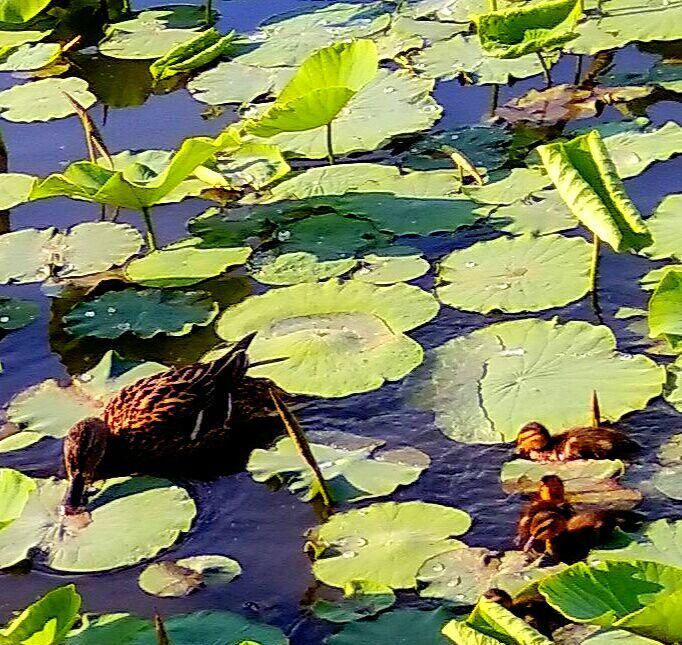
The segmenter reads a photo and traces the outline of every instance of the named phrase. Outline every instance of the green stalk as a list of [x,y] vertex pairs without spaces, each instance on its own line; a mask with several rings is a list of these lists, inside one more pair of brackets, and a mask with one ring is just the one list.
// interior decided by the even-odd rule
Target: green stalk
[[493,12],[498,10],[497,0],[490,0],[490,10],[493,11]]
[[600,241],[597,235],[593,235],[593,242],[591,263],[590,272],[592,302],[593,308],[599,324],[603,324],[602,312],[601,311],[598,300],[598,290],[597,279],[599,259]]
[[327,155],[328,161],[330,165],[334,165],[335,161],[333,149],[332,132],[332,127],[331,122],[326,125],[326,139]]
[[208,26],[211,26],[213,23],[212,0],[206,0],[205,11],[205,21]]
[[144,207],[142,211],[146,227],[146,239],[148,248],[152,251],[156,251],[158,247],[154,230],[149,207]]
[[541,64],[543,70],[543,74],[547,87],[552,87],[552,81],[549,67],[541,52],[537,51],[536,54]]

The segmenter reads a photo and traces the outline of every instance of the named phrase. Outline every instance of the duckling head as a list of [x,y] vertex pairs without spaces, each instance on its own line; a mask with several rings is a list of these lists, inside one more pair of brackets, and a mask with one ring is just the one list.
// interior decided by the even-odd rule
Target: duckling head
[[559,476],[550,474],[542,477],[538,492],[540,499],[551,502],[557,503],[561,503],[565,501],[565,487],[563,481]]
[[551,437],[549,432],[545,426],[537,422],[531,422],[522,427],[517,436],[516,445],[517,454],[524,457],[529,457],[534,453],[541,452],[549,448],[551,441]]
[[530,537],[523,550],[527,551],[531,549],[536,541],[541,541],[547,544],[567,531],[567,521],[561,514],[555,511],[548,510],[539,512],[532,518],[530,529]]
[[499,588],[491,588],[484,592],[483,597],[504,607],[507,609],[511,608],[513,604],[513,600],[509,593]]

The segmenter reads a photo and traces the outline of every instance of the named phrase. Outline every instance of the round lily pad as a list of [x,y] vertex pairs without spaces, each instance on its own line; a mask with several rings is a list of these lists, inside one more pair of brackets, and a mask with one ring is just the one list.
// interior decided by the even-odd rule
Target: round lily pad
[[37,180],[35,176],[17,173],[4,173],[0,175],[0,210],[7,210],[25,202],[28,201],[30,193]]
[[39,314],[40,308],[35,302],[11,298],[0,297],[0,329],[8,331],[19,329],[27,325],[36,320]]
[[152,252],[142,258],[134,260],[128,264],[125,270],[126,277],[130,280],[146,286],[163,287],[176,287],[192,285],[223,273],[228,267],[244,264],[251,254],[251,249],[247,247],[213,248],[201,248],[200,238],[190,238],[170,245],[161,250]]
[[364,580],[356,580],[347,584],[344,589],[344,596],[336,602],[318,598],[312,606],[312,610],[316,617],[335,623],[347,623],[373,616],[391,607],[396,602],[396,597],[391,587]]
[[62,49],[60,45],[56,43],[36,43],[32,44],[25,44],[12,51],[8,54],[0,58],[0,71],[24,71],[37,70],[48,65],[56,60],[60,56]]
[[19,122],[36,122],[62,118],[75,114],[75,109],[64,94],[67,93],[85,109],[93,105],[96,101],[95,95],[88,91],[88,82],[76,77],[66,78],[47,78],[20,85],[16,85],[0,92],[0,115],[8,121]]
[[397,503],[393,502],[377,503],[365,508],[352,510],[334,515],[327,523],[315,529],[310,538],[317,554],[312,571],[318,580],[331,586],[341,587],[356,579],[368,579],[395,589],[416,587],[416,575],[423,562],[433,556],[463,545],[452,537],[467,532],[471,522],[468,514],[458,509],[419,501]]
[[441,302],[456,308],[483,313],[498,311],[509,313],[525,311],[536,311],[562,306],[584,296],[590,289],[590,268],[591,246],[581,238],[567,238],[557,235],[538,237],[523,235],[515,238],[500,237],[494,240],[481,242],[465,249],[454,251],[440,263],[439,272],[440,285],[436,291]]
[[[398,486],[414,483],[430,462],[428,455],[414,448],[381,449],[385,442],[366,438],[345,432],[307,432],[313,454],[329,487],[332,498],[337,502],[351,502],[391,494]],[[309,468],[302,459],[291,438],[280,439],[273,448],[267,450],[257,449],[252,452],[247,468],[255,480],[261,482],[276,479],[283,481],[292,493],[298,493],[304,501],[310,501],[316,494],[316,487]]]
[[128,332],[144,338],[150,338],[158,334],[167,334],[173,336],[181,336],[190,333],[195,326],[207,326],[218,314],[218,306],[206,292],[170,292],[157,289],[141,290],[127,289],[109,292],[91,301],[79,304],[64,317],[67,330],[78,337],[91,336],[102,338],[117,338]]
[[252,368],[251,375],[270,378],[287,391],[331,397],[336,397],[377,389],[386,381],[400,380],[423,360],[423,349],[404,333],[428,321],[436,315],[438,306],[434,298],[419,288],[401,284],[381,288],[354,280],[343,283],[330,280],[322,283],[306,283],[269,291],[265,294],[251,297],[225,311],[217,323],[217,332],[223,339],[234,341],[252,332],[259,332],[250,348],[250,356],[254,362],[275,358],[288,357],[284,360]]
[[407,282],[422,276],[430,269],[429,263],[418,254],[397,256],[370,254],[361,259],[361,265],[353,274],[354,279],[378,285],[388,285],[400,282]]
[[482,186],[467,186],[464,190],[467,195],[477,202],[484,204],[505,205],[513,204],[537,194],[551,184],[549,177],[538,169],[530,168],[513,168],[510,173],[505,175],[502,179],[498,179]]
[[644,408],[649,400],[660,394],[665,377],[664,370],[645,356],[617,352],[615,337],[607,327],[576,321],[560,324],[555,320],[527,319],[496,324],[452,340],[434,350],[428,363],[430,371],[424,382],[415,387],[413,397],[418,406],[436,411],[436,424],[449,438],[468,443],[494,443],[514,440],[520,428],[530,421],[539,421],[554,432],[591,424],[590,400],[594,391],[598,392],[603,419],[613,421],[630,411]]
[[173,544],[182,533],[189,530],[196,512],[195,505],[185,490],[163,480],[141,477],[109,480],[103,483],[98,492],[90,501],[90,512],[88,516],[63,517],[59,510],[67,485],[65,481],[49,480],[36,480],[36,490],[31,493],[19,517],[0,529],[0,567],[4,568],[12,566],[27,558],[34,548],[42,552],[50,569],[67,572],[85,572],[102,571],[135,564],[154,555]]
[[238,562],[225,556],[217,555],[201,555],[182,559],[175,561],[164,561],[151,564],[143,570],[139,577],[139,585],[142,590],[151,595],[162,597],[180,597],[188,595],[203,586],[212,586],[218,584],[227,584],[241,574],[241,568]]
[[570,212],[568,208],[556,190],[542,190],[527,198],[509,205],[500,206],[489,216],[487,223],[497,229],[513,234],[521,234],[528,233],[536,236],[559,232],[575,228],[578,224],[577,220]]
[[358,262],[353,258],[325,261],[320,261],[314,254],[305,252],[294,252],[281,255],[260,267],[259,271],[253,275],[255,279],[265,284],[278,285],[289,285],[307,282],[315,282],[339,276],[350,271]]

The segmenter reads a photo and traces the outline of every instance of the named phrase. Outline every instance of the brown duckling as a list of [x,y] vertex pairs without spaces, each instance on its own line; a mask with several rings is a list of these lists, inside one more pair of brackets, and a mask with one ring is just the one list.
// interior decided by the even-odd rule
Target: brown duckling
[[483,597],[499,604],[539,632],[546,636],[551,637],[552,633],[567,622],[561,614],[555,610],[540,596],[525,597],[513,600],[509,593],[499,588],[491,588],[484,593]]
[[547,475],[542,478],[537,492],[522,511],[517,527],[516,545],[523,548],[534,539],[531,535],[531,523],[537,514],[544,511],[556,512],[567,520],[573,513],[573,509],[566,499],[564,483],[558,475]]

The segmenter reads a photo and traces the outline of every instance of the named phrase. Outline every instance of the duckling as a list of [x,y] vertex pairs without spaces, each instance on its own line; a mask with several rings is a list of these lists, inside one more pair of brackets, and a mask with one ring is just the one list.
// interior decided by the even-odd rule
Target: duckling
[[572,507],[565,498],[565,488],[562,479],[556,475],[547,475],[542,478],[538,491],[522,511],[517,528],[517,536],[516,543],[518,547],[523,547],[534,540],[531,534],[531,525],[536,515],[541,512],[546,511],[556,512],[567,520],[574,512]]
[[509,593],[499,588],[491,588],[484,593],[483,597],[499,604],[542,634],[550,637],[555,630],[568,622],[561,614],[555,610],[540,596],[525,597],[513,600]]
[[241,437],[234,432],[248,422],[254,411],[249,408],[249,401],[262,396],[261,407],[271,400],[266,389],[263,393],[259,380],[245,377],[249,365],[247,350],[255,334],[251,334],[235,344],[224,356],[212,362],[196,363],[144,378],[124,388],[108,402],[101,418],[88,418],[74,425],[64,441],[63,454],[69,487],[63,502],[63,512],[68,515],[81,513],[87,487],[105,474],[129,474],[137,472],[152,472],[183,465],[195,458],[216,453],[227,456],[220,450],[227,445],[234,451]]

